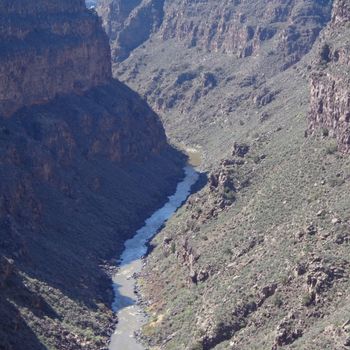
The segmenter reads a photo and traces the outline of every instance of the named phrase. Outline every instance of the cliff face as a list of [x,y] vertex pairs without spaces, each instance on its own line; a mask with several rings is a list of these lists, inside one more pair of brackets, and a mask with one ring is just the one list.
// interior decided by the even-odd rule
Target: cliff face
[[283,1],[279,0],[269,1],[260,1],[254,6],[248,1],[224,1],[219,4],[209,0],[202,2],[191,2],[185,0],[168,3],[166,16],[162,30],[163,39],[172,38],[177,38],[189,46],[195,46],[211,51],[235,54],[240,57],[245,57],[258,54],[262,45],[267,41],[274,41],[274,48],[286,57],[285,65],[289,65],[299,60],[301,56],[308,52],[322,27],[328,21],[330,1],[317,2],[313,1]]
[[[245,57],[259,54],[261,47],[267,41],[272,43],[270,50],[274,50],[284,57],[282,69],[298,61],[303,55],[309,51],[318,34],[329,18],[331,1],[318,2],[312,1],[289,0],[260,1],[254,6],[248,1],[236,1],[228,0],[218,3],[211,0],[196,2],[184,0],[170,1],[159,0],[126,2],[122,0],[105,0],[100,2],[98,9],[99,14],[104,18],[104,25],[112,41],[112,45],[119,48],[112,54],[118,60],[124,60],[129,52],[144,42],[156,31],[160,24],[159,34],[165,41],[174,38],[181,42],[188,47],[196,47],[208,51],[232,54],[238,57]],[[137,40],[133,39],[131,46],[125,36],[129,39],[138,36]]]
[[111,39],[112,55],[117,61],[121,61],[127,58],[132,51],[147,40],[150,36],[153,33],[158,29],[162,22],[164,13],[164,0],[117,0],[113,1],[109,0],[101,0],[98,5],[97,10],[102,18],[105,29]]
[[183,158],[168,146],[163,128],[157,116],[137,94],[118,81],[112,79],[108,40],[96,14],[86,9],[83,1],[54,1],[49,0],[27,1],[11,0],[0,3],[0,154],[0,310],[0,348],[8,350],[69,349],[106,349],[114,321],[110,308],[112,299],[111,282],[106,272],[107,260],[119,253],[125,240],[140,226],[145,218],[163,202],[182,174]]
[[53,4],[47,1],[36,1],[34,6],[22,1],[5,1],[1,3],[0,13],[2,25],[0,29],[1,52],[0,59],[0,115],[9,115],[22,107],[45,102],[60,94],[86,91],[91,87],[106,83],[111,77],[110,57],[108,42],[97,17],[93,15],[86,9],[84,1],[65,1],[60,4]]
[[319,45],[318,52],[318,56],[314,61],[315,70],[311,80],[311,103],[309,119],[309,129],[313,132],[319,128],[323,128],[323,133],[327,135],[333,136],[337,139],[339,147],[342,151],[349,152],[350,148],[350,79],[349,75],[350,69],[350,45],[348,24],[350,19],[350,4],[346,1],[336,1],[334,4],[332,20],[324,34]]
[[[206,148],[207,140],[206,128],[217,127],[219,133],[240,127],[246,117],[233,118],[235,115],[248,116],[251,106],[257,106],[259,110],[251,113],[261,115],[260,110],[269,105],[274,101],[281,90],[277,87],[272,89],[270,82],[280,74],[294,66],[310,51],[321,30],[326,26],[331,17],[332,1],[295,0],[223,1],[186,1],[182,0],[158,2],[154,1],[142,1],[136,3],[134,9],[128,1],[105,0],[100,2],[97,9],[110,36],[111,42],[116,49],[112,54],[114,75],[140,93],[161,116],[169,135],[179,140],[188,139]],[[155,22],[139,15],[141,8],[161,6],[162,12],[152,11],[153,14],[160,13]],[[126,47],[122,41],[125,33],[126,43],[131,43],[135,38],[142,39],[136,48]],[[143,29],[151,23],[157,23],[151,31]],[[130,23],[140,23],[136,26],[142,33],[134,30]],[[114,29],[113,35],[110,30],[112,25]],[[216,133],[211,133],[213,141]],[[120,53],[126,52],[127,56]],[[194,141],[191,135],[195,135]]]

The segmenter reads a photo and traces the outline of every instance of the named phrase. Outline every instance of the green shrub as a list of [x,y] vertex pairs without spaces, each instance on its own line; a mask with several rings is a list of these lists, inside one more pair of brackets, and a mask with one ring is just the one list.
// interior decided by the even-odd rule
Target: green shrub
[[338,187],[344,184],[345,180],[341,178],[335,177],[337,178],[333,178],[328,181],[328,182],[331,188],[332,187]]
[[331,155],[337,152],[338,150],[338,146],[335,141],[334,143],[331,144],[326,147],[325,152],[326,155]]
[[195,343],[190,346],[190,350],[203,350],[203,345],[200,341],[196,341]]
[[302,297],[302,305],[305,306],[309,306],[313,303],[313,299],[314,300],[312,295],[308,293],[305,293]]
[[256,155],[258,156],[254,156],[253,159],[254,163],[256,164],[260,163],[260,159],[261,161],[260,156]]
[[225,255],[229,255],[232,256],[233,254],[232,250],[231,249],[227,247],[228,248],[225,248],[223,252]]
[[323,127],[321,130],[321,133],[323,137],[328,137],[329,135],[329,130],[327,128]]
[[229,201],[232,201],[232,203],[235,199],[235,194],[234,190],[231,189],[227,187],[225,187],[223,195],[223,198]]
[[278,308],[281,308],[282,304],[283,306],[283,301],[281,297],[279,296],[281,295],[276,294],[274,297],[272,302],[274,303],[272,304]]

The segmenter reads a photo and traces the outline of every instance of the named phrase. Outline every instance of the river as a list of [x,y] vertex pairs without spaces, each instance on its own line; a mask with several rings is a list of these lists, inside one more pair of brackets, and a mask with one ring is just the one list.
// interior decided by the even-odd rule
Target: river
[[191,165],[187,165],[184,169],[185,173],[184,179],[178,183],[175,194],[169,197],[166,204],[145,221],[145,225],[135,233],[133,238],[125,242],[125,248],[120,258],[118,271],[113,278],[113,285],[115,296],[115,300],[113,304],[113,311],[117,313],[118,321],[117,327],[111,338],[109,350],[146,350],[135,338],[135,332],[139,331],[146,320],[142,309],[137,303],[137,296],[135,293],[135,287],[136,281],[133,276],[141,271],[142,267],[142,257],[147,253],[147,242],[159,231],[161,227],[176,211],[184,202],[190,194],[192,185],[197,182],[199,175]]

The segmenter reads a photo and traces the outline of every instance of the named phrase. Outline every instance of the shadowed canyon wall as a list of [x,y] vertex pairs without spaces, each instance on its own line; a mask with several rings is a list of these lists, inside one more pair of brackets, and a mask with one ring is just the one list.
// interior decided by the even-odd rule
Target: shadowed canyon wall
[[85,91],[90,88],[107,82],[111,75],[110,58],[108,41],[100,25],[99,19],[87,10],[83,1],[69,2],[63,2],[59,4],[52,4],[46,1],[38,1],[34,3],[16,0],[18,1],[5,1],[1,3],[0,13],[2,25],[0,29],[1,50],[0,61],[0,99],[1,105],[0,114],[8,115],[22,107],[47,101],[59,94]]
[[109,43],[96,14],[86,9],[84,0],[64,1],[42,0],[37,1],[7,0],[0,3],[0,250],[0,348],[5,350],[72,349],[106,349],[114,320],[110,308],[112,298],[111,283],[108,277],[108,260],[121,250],[124,242],[152,211],[159,207],[176,185],[182,174],[183,157],[167,144],[166,135],[158,117],[138,95],[120,82],[112,79]]

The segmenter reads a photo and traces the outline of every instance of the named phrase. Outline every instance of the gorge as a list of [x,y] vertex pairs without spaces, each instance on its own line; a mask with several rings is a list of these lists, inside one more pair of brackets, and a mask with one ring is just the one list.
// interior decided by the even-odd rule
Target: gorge
[[[350,348],[350,200],[350,94],[349,35],[350,7],[348,0],[107,0],[90,1],[74,0],[0,0],[0,350],[107,350],[147,349],[158,350],[344,350]],[[194,149],[198,174],[186,166],[187,158],[179,149]]]
[[134,276],[140,273],[142,268],[142,258],[147,254],[147,244],[156,234],[164,224],[176,211],[180,207],[190,194],[192,188],[198,180],[199,176],[190,164],[184,168],[185,173],[185,177],[178,185],[175,193],[169,197],[168,202],[161,208],[156,211],[145,221],[145,225],[137,231],[134,237],[126,241],[124,250],[119,261],[118,267],[118,271],[113,277],[115,296],[113,307],[118,317],[118,323],[117,328],[112,337],[109,349],[114,350],[122,349],[129,350],[144,349],[135,336],[146,321],[141,307],[137,303],[136,286]]
[[200,1],[145,1],[101,0],[97,7],[112,46],[112,69],[115,76],[142,95],[160,116],[170,139],[179,144],[197,147],[203,155],[202,170],[208,173],[208,185],[192,196],[151,242],[153,248],[138,279],[142,298],[149,317],[148,323],[142,327],[141,338],[150,349],[232,350],[273,349],[345,349],[349,347],[349,257],[350,207],[348,198],[350,166],[348,154],[349,122],[348,41],[349,7],[347,1],[278,0]]
[[95,349],[106,348],[115,321],[110,308],[113,297],[107,269],[111,266],[110,259],[121,252],[123,244],[151,213],[165,202],[183,176],[184,156],[167,144],[165,132],[157,116],[139,96],[119,81],[112,79],[110,53],[107,37],[96,14],[86,9],[84,1],[80,0],[58,2],[49,0],[28,1],[16,0],[1,0],[0,5],[1,28],[0,85],[0,147],[1,151],[0,218],[1,233],[0,298],[1,317],[0,328],[0,349]]

